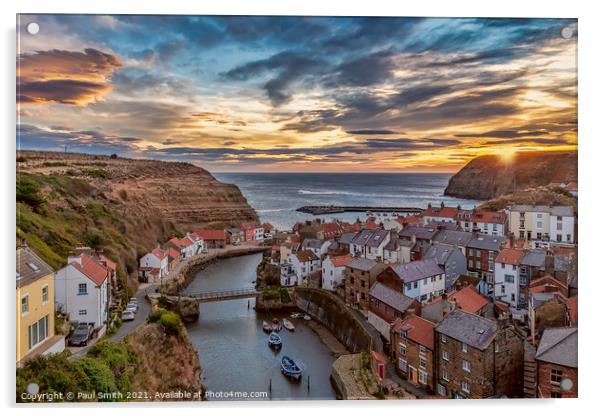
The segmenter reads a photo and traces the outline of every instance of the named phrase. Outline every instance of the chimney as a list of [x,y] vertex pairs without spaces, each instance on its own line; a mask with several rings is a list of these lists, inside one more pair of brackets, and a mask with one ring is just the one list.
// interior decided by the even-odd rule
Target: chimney
[[553,276],[555,271],[555,266],[554,255],[552,251],[552,250],[547,249],[549,250],[546,250],[546,255],[544,261],[544,263],[545,273]]
[[515,242],[515,237],[514,233],[510,233],[509,238],[509,240],[510,248],[514,248]]
[[83,245],[84,244],[78,243],[75,249],[75,255],[85,254],[89,256],[93,253],[92,252],[91,248]]
[[411,237],[411,241],[414,245],[416,242],[416,236],[414,233]]
[[67,264],[75,263],[82,264],[81,253],[74,252],[70,252],[67,259]]
[[443,201],[441,201],[441,208],[444,208],[445,206]]
[[406,317],[411,317],[411,316],[415,315],[415,309],[413,308],[408,308],[406,312]]

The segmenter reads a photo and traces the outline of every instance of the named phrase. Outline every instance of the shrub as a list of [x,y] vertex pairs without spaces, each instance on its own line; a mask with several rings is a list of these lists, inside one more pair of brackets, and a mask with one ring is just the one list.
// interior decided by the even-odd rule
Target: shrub
[[84,173],[85,175],[96,178],[107,178],[107,172],[103,169],[93,169],[89,170],[85,170]]
[[85,357],[75,361],[75,366],[79,367],[88,377],[93,391],[100,392],[112,392],[116,390],[113,374],[109,366],[100,360],[97,360],[89,357]]
[[44,204],[45,200],[41,193],[40,185],[36,181],[29,177],[19,175],[17,179],[16,188],[16,198],[17,202],[22,202],[28,205],[34,209],[34,211],[39,212],[41,208]]
[[169,333],[176,335],[180,335],[182,331],[183,325],[180,316],[173,312],[169,311],[165,311],[161,316],[159,320],[159,324],[161,324],[167,331]]

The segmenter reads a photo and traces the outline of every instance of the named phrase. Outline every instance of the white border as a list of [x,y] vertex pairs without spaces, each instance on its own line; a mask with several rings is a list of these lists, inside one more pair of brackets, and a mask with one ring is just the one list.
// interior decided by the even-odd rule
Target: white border
[[13,277],[15,268],[14,237],[15,129],[15,13],[35,13],[208,14],[358,15],[520,17],[579,17],[579,166],[580,173],[579,238],[582,246],[580,262],[581,305],[579,346],[580,369],[579,400],[537,401],[518,400],[510,401],[476,401],[466,402],[436,401],[372,403],[366,402],[304,402],[278,403],[268,406],[256,403],[223,404],[205,403],[192,407],[182,404],[154,404],[143,408],[138,404],[124,409],[118,405],[51,407],[19,408],[25,412],[40,411],[50,415],[70,413],[95,415],[109,412],[158,414],[164,416],[168,407],[177,407],[177,412],[231,414],[233,410],[248,415],[263,415],[267,412],[307,416],[308,412],[333,412],[364,415],[369,412],[440,412],[444,415],[474,413],[493,415],[523,412],[553,414],[564,414],[588,411],[596,405],[595,399],[600,396],[600,355],[596,353],[600,346],[599,292],[602,275],[600,264],[593,259],[600,256],[600,201],[600,157],[602,153],[600,131],[600,45],[602,21],[594,2],[505,0],[496,2],[466,0],[402,2],[379,0],[307,0],[299,1],[265,0],[211,0],[199,1],[171,0],[105,0],[96,2],[76,0],[55,0],[49,1],[21,0],[17,2],[2,2],[3,50],[1,110],[4,132],[2,143],[2,170],[3,187],[1,253],[4,289],[4,308],[2,328],[6,333],[0,346],[4,363],[0,392],[10,413],[20,410],[14,407],[14,294]]

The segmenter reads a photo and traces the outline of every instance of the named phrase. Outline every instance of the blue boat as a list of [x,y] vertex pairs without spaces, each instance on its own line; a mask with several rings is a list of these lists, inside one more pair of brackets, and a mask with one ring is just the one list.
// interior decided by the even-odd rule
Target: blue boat
[[301,379],[302,373],[303,370],[297,365],[293,359],[287,356],[283,356],[281,360],[281,370],[282,374],[295,380],[298,381]]
[[268,344],[271,348],[278,349],[282,347],[282,340],[280,336],[274,332],[271,332],[268,338]]

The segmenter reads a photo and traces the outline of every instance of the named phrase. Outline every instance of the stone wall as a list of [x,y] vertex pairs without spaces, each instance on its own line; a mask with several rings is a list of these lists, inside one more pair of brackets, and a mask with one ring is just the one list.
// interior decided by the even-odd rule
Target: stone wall
[[335,295],[324,290],[310,288],[296,287],[293,298],[298,308],[309,314],[330,330],[335,337],[350,351],[354,353],[371,350],[372,346],[372,338],[353,314],[348,310],[343,301]]

